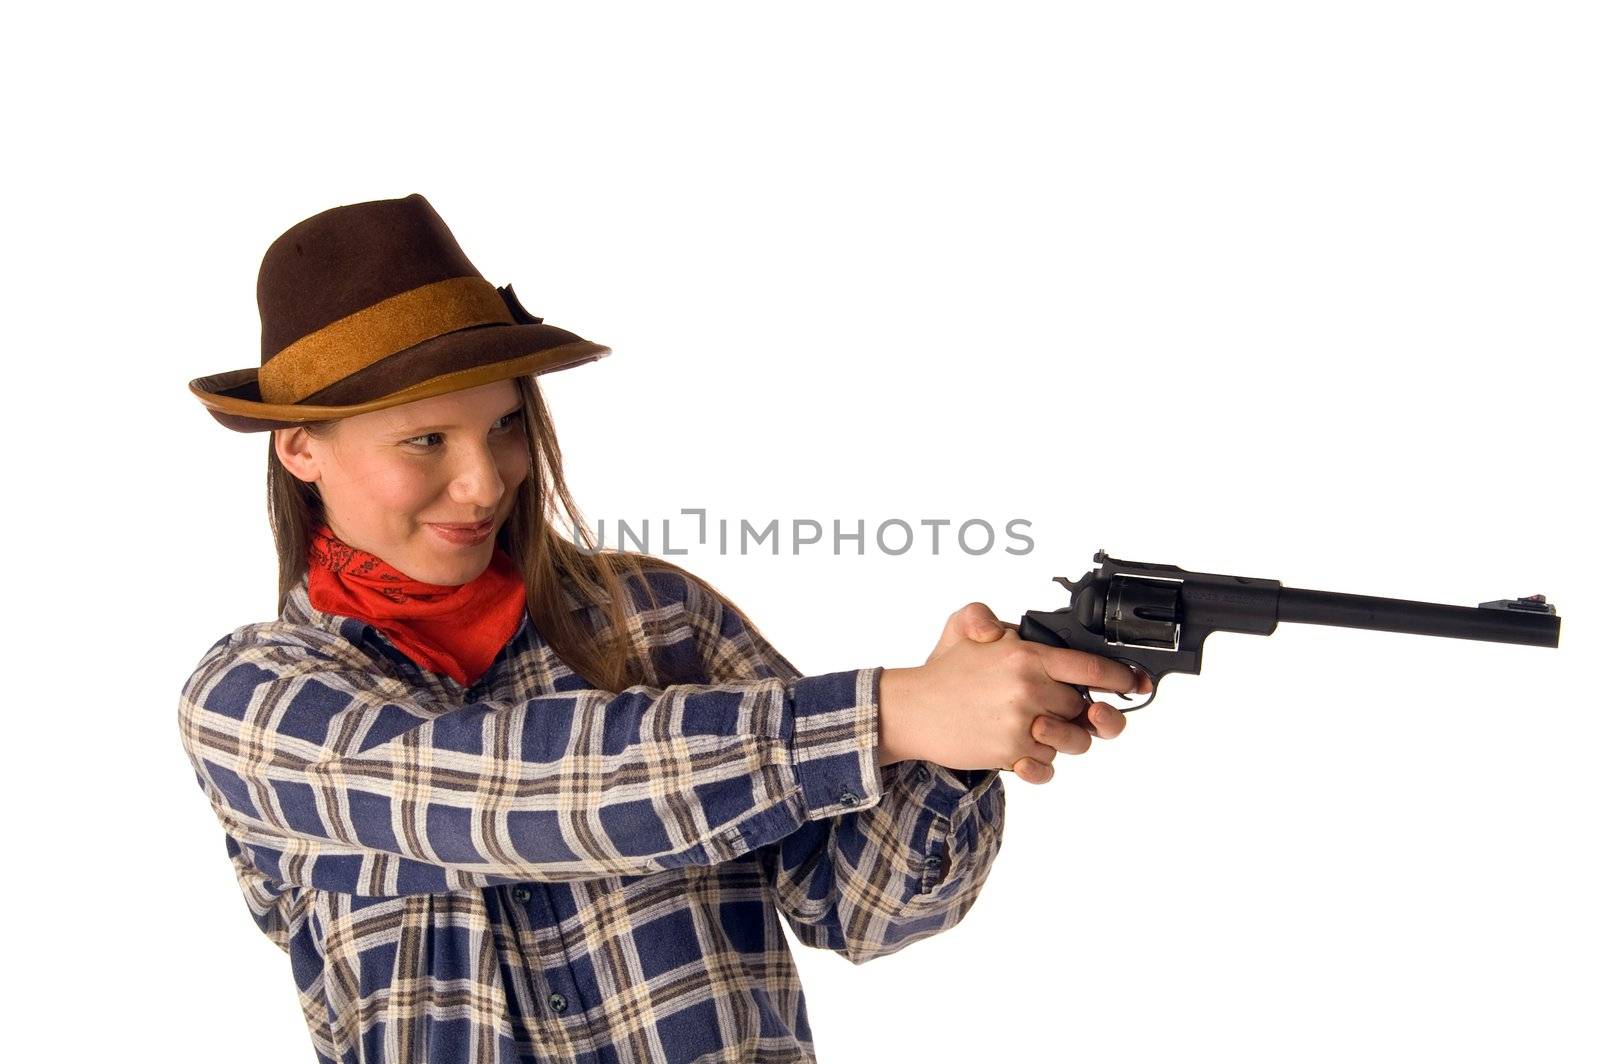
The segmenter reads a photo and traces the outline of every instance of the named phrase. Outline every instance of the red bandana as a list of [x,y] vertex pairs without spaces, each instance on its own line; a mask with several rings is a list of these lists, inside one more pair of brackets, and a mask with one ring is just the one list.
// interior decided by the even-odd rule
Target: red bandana
[[488,569],[462,586],[437,585],[414,580],[376,556],[340,541],[325,523],[314,531],[309,549],[308,594],[313,606],[325,612],[357,618],[374,626],[421,668],[450,676],[465,687],[481,676],[516,632],[527,607],[524,580],[509,555],[496,544]]

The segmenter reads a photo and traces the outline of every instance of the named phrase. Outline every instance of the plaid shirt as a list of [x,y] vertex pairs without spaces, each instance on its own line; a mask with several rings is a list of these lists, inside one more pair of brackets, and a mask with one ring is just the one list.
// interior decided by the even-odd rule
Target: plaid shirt
[[[277,620],[245,625],[212,645],[182,689],[181,739],[225,835],[225,848],[256,924],[288,956],[318,1061],[469,1063],[815,1060],[805,1001],[777,912],[805,945],[837,951],[858,965],[956,925],[973,905],[1001,844],[1005,800],[998,774],[905,761],[877,769],[879,667],[805,677],[701,583],[663,572],[649,577],[661,607],[650,611],[632,583],[630,616],[651,652],[652,682],[615,693],[594,690],[559,660],[528,620],[470,689],[414,665],[370,624],[312,608],[303,577]],[[567,603],[596,631],[601,614],[567,590]]]

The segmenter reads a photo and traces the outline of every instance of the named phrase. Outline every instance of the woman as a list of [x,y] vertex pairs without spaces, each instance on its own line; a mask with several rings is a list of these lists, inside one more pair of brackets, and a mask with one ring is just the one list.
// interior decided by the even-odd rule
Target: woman
[[[680,568],[648,556],[596,550],[563,481],[559,448],[534,377],[601,357],[609,350],[537,319],[477,272],[426,199],[418,195],[338,207],[298,223],[270,245],[261,267],[262,365],[190,382],[216,421],[235,431],[269,431],[269,508],[279,555],[279,617],[240,627],[208,649],[181,693],[181,735],[257,925],[289,955],[316,1054],[325,1062],[814,1060],[804,1000],[777,913],[803,942],[865,962],[956,924],[972,905],[1000,846],[1005,801],[995,765],[1042,784],[1055,757],[1121,731],[1121,713],[1100,702],[1087,711],[1073,683],[1132,691],[1132,674],[1102,658],[1025,643],[978,603],[956,613],[926,665],[905,669],[861,668],[804,678],[724,596]],[[584,546],[556,534],[559,503]]]

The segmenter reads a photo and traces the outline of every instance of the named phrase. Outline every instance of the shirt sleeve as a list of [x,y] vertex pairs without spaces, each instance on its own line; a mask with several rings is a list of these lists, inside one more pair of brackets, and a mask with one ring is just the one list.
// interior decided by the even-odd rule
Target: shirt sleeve
[[853,807],[877,780],[871,670],[745,682],[566,691],[523,700],[436,704],[416,689],[378,671],[350,645],[308,626],[304,642],[247,626],[210,647],[182,690],[178,715],[183,743],[201,787],[241,858],[282,884],[373,896],[429,893],[528,880],[555,881],[646,874],[678,866],[720,864]]
[[[787,836],[760,848],[759,861],[790,927],[804,945],[836,951],[858,965],[955,926],[973,906],[1000,849],[1005,810],[1003,785],[996,770],[952,770],[929,761],[899,761],[882,769],[857,804],[832,817],[812,819]],[[700,619],[697,638],[710,676],[746,681],[792,681],[799,671],[708,588],[692,586]],[[880,668],[873,668],[871,684],[858,701],[870,708],[875,765],[877,744]]]

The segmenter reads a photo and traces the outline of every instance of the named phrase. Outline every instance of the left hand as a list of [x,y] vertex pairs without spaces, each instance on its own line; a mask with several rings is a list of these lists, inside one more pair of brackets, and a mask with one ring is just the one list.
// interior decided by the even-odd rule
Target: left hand
[[[1039,714],[1033,722],[1032,737],[1058,752],[1076,755],[1088,751],[1093,737],[1108,739],[1118,736],[1126,726],[1125,714],[1107,703],[1094,702],[1072,717],[1062,717],[1047,713]],[[1007,629],[1016,630],[1018,625],[1000,621],[988,606],[974,601],[951,615],[937,644],[927,660],[931,662],[961,640],[968,639],[978,642],[989,642],[999,639]],[[1018,760],[1010,769],[1026,782],[1041,785],[1053,778],[1054,770],[1050,762],[1025,757]],[[1149,684],[1142,677],[1141,691]]]

